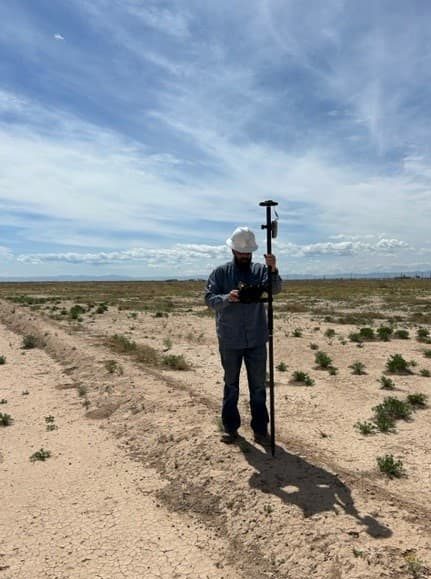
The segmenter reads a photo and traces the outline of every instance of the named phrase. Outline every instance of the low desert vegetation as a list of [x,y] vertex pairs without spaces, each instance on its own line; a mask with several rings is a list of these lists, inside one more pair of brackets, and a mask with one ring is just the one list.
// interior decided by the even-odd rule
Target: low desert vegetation
[[320,369],[329,369],[332,365],[332,361],[331,357],[325,352],[320,350],[316,352],[315,357],[315,362]]
[[380,415],[384,415],[394,420],[402,419],[407,421],[411,416],[412,412],[412,408],[410,404],[406,401],[404,401],[392,396],[384,398],[384,402],[378,405],[373,408],[376,416]]
[[172,349],[173,343],[171,338],[170,337],[166,337],[163,341],[163,344],[165,351],[170,351],[168,350]]
[[424,564],[418,557],[415,553],[405,553],[405,559],[406,563],[408,572],[413,579],[422,579],[429,576],[429,570]]
[[75,304],[70,308],[69,313],[69,318],[72,320],[82,321],[82,316],[86,311],[86,309],[82,306],[78,304]]
[[102,314],[109,310],[108,305],[106,302],[102,302],[97,306],[96,311],[95,309],[96,314]]
[[288,368],[287,364],[286,363],[282,361],[276,367],[277,370],[281,372],[286,372]]
[[406,361],[401,354],[395,354],[390,356],[386,363],[386,368],[388,372],[396,374],[411,374],[412,372],[410,368],[411,362]]
[[30,461],[32,462],[41,461],[45,461],[51,456],[51,452],[42,448],[41,449],[37,451],[30,456]]
[[314,343],[310,343],[309,346],[311,350],[315,350],[314,351],[319,349],[319,348],[318,344]]
[[365,368],[365,364],[359,361],[355,361],[348,367],[352,370],[352,374],[357,375],[365,375],[366,373]]
[[79,384],[77,388],[78,394],[81,397],[87,396],[88,390],[87,386],[83,384]]
[[0,413],[0,426],[5,426],[3,427],[9,426],[11,425],[13,420],[11,416],[8,414],[4,413]]
[[303,333],[301,328],[295,328],[292,333],[292,336],[298,338],[302,337]]
[[4,355],[0,355],[0,365],[2,365],[6,364],[6,357]]
[[190,369],[190,365],[185,359],[183,355],[175,355],[171,354],[162,356],[161,363],[165,368],[184,371]]
[[376,424],[372,422],[368,421],[364,421],[362,422],[358,421],[355,425],[355,429],[356,427],[362,435],[368,435],[373,434],[376,432],[377,428]]
[[36,348],[38,344],[38,342],[37,337],[31,334],[30,334],[23,336],[22,344],[22,348],[26,350]]
[[389,341],[392,335],[393,331],[392,327],[386,326],[381,326],[377,328],[376,333],[380,341]]
[[293,372],[292,377],[292,381],[296,383],[301,383],[307,386],[313,386],[315,382],[314,381],[309,375],[310,374],[298,370]]
[[332,328],[328,328],[325,332],[324,334],[326,338],[330,339],[334,337],[336,333],[334,329]]
[[376,336],[373,328],[371,327],[361,327],[359,331],[359,335],[362,341],[370,341],[375,340]]
[[104,361],[105,370],[106,369],[108,373],[112,374],[121,375],[123,374],[123,369],[121,365],[115,360],[111,359]]
[[45,417],[46,429],[48,431],[53,431],[58,429],[58,427],[55,423],[55,417],[51,415]]
[[430,338],[429,331],[427,328],[421,327],[417,329],[416,336],[417,341],[421,342],[428,343],[430,342]]
[[378,381],[381,385],[381,389],[392,390],[396,388],[394,381],[390,378],[383,375],[382,375],[380,379]]
[[393,334],[393,337],[397,339],[406,340],[410,338],[409,331],[405,329],[397,329],[399,330],[395,330]]
[[386,475],[390,478],[398,478],[406,476],[406,472],[403,466],[403,462],[400,460],[396,460],[392,454],[387,454],[376,459],[380,472]]
[[407,402],[414,408],[426,408],[427,406],[428,397],[426,394],[420,393],[413,393],[408,395],[407,396]]
[[423,377],[430,377],[431,375],[431,374],[430,370],[423,368],[419,371],[419,374]]

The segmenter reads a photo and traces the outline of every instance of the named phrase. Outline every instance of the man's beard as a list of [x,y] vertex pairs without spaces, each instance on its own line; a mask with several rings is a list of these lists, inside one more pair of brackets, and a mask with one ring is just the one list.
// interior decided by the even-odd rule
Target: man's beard
[[234,258],[236,266],[237,266],[240,271],[249,271],[252,259],[250,255],[250,257],[243,257],[239,258],[234,253]]

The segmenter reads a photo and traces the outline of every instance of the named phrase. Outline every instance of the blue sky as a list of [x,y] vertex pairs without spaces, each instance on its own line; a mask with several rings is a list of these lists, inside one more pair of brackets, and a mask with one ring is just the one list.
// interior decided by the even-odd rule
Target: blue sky
[[254,227],[260,247],[255,257],[258,261],[265,250],[264,213],[257,203],[270,197],[279,202],[279,237],[274,246],[283,274],[327,274],[431,270],[431,153],[429,145],[431,89],[431,5],[428,1],[248,0],[205,2],[194,0],[14,0],[0,5],[0,276],[89,275],[165,276],[203,275],[230,257],[224,242],[238,224]]

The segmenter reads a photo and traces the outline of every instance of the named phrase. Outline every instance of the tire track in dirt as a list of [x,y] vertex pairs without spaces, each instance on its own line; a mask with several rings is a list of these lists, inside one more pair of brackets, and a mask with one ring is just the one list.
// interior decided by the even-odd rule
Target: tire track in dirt
[[[154,469],[145,468],[119,453],[115,439],[95,421],[83,420],[83,408],[69,376],[41,349],[21,351],[19,337],[0,327],[0,350],[7,360],[0,373],[0,398],[8,399],[5,407],[15,420],[11,426],[0,430],[2,465],[0,476],[2,499],[0,534],[0,577],[7,579],[61,579],[97,577],[111,579],[122,577],[155,579],[174,578],[241,579],[242,575],[232,566],[229,570],[220,571],[227,544],[194,518],[167,510],[157,498],[157,492],[166,484]],[[81,355],[84,361],[83,371],[88,380],[91,358],[64,336],[64,343],[55,345],[63,354],[68,352]],[[44,463],[31,463],[28,456],[41,447],[51,450],[52,456]],[[34,323],[25,326],[25,318],[17,322],[25,331],[46,339],[45,330]],[[55,415],[56,431],[47,432],[44,420],[49,415]],[[23,387],[28,394],[23,396]]]
[[[358,481],[348,475],[343,481],[324,465],[313,464],[298,442],[287,447],[279,446],[274,459],[244,438],[240,439],[240,445],[231,447],[220,446],[214,431],[215,401],[189,391],[185,382],[179,389],[174,379],[140,369],[126,361],[126,375],[115,379],[115,391],[100,395],[100,387],[109,380],[104,376],[96,389],[95,363],[101,352],[101,348],[91,350],[83,338],[70,337],[58,329],[54,340],[45,336],[45,349],[62,363],[70,364],[69,354],[77,358],[77,368],[71,372],[76,381],[92,379],[92,398],[102,410],[108,403],[118,408],[106,421],[106,425],[120,440],[122,447],[136,460],[157,471],[167,484],[157,492],[163,503],[176,512],[189,514],[226,539],[230,545],[226,551],[225,564],[230,568],[237,567],[249,577],[260,579],[265,577],[301,579],[305,577],[334,578],[406,577],[405,551],[415,536],[415,547],[423,552],[429,549],[429,522],[403,509],[394,508],[391,516],[379,517],[380,511],[391,512],[390,506],[382,510],[381,496],[367,484],[369,496],[365,496]],[[13,313],[7,303],[2,309],[3,318],[16,330],[28,333],[30,326],[29,314]],[[48,325],[33,317],[32,331],[45,332]]]

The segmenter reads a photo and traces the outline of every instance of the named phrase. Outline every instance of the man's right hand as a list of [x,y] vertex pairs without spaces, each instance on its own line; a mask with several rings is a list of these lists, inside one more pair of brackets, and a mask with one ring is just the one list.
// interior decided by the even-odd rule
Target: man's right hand
[[240,301],[239,296],[239,290],[235,289],[233,290],[231,290],[228,297],[228,301],[231,302],[235,302],[235,303]]

